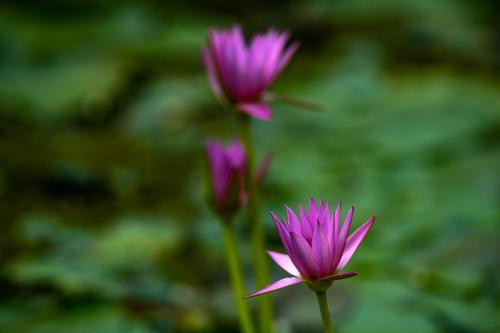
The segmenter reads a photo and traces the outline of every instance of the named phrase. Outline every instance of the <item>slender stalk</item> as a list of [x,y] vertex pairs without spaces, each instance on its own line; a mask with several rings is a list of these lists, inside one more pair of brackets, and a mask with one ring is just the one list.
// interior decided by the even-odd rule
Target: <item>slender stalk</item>
[[238,314],[241,332],[246,333],[253,333],[255,332],[251,318],[251,313],[247,302],[243,299],[245,296],[244,280],[238,253],[236,236],[233,224],[227,221],[223,221],[221,224],[222,228],[227,262],[229,270],[234,299]]
[[334,333],[333,327],[332,326],[331,319],[328,306],[326,291],[320,291],[322,292],[317,292],[317,297],[320,310],[324,328],[324,332],[327,333]]
[[320,112],[324,111],[322,106],[318,104],[312,102],[306,101],[289,96],[284,95],[276,93],[268,93],[267,96],[269,100],[277,100],[285,104],[307,110],[312,111]]
[[[255,154],[251,131],[251,118],[243,114],[239,114],[238,119],[240,123],[241,138],[245,146],[247,157],[247,173],[246,177],[249,195],[248,212],[249,225],[251,235],[252,255],[256,278],[256,289],[265,287],[269,282],[269,270],[266,255],[264,232],[263,225],[260,213],[260,205],[258,189],[255,176]],[[263,295],[257,300],[259,323],[260,321],[260,332],[265,333],[270,333],[274,332],[273,321],[273,309],[271,295]]]

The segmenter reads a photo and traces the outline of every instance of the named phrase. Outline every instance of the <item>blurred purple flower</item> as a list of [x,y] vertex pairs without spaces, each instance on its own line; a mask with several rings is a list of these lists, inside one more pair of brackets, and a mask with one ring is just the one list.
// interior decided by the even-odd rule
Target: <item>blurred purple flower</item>
[[222,214],[232,213],[247,202],[247,194],[245,187],[246,154],[244,146],[239,140],[234,140],[226,146],[214,139],[210,139],[205,143],[209,164],[215,207],[218,212]]
[[350,209],[340,230],[340,220],[341,204],[339,203],[335,213],[331,215],[329,203],[325,205],[321,200],[318,207],[311,197],[308,211],[300,207],[300,218],[286,205],[287,218],[280,219],[270,212],[282,242],[288,254],[267,251],[271,258],[282,268],[294,276],[282,279],[264,288],[249,295],[251,297],[271,292],[284,287],[302,282],[306,282],[310,286],[321,286],[321,288],[328,288],[332,281],[351,277],[358,274],[354,272],[340,272],[347,264],[374,223],[376,217],[372,217],[359,228],[349,236],[348,235],[353,216],[354,208]]
[[247,47],[240,26],[236,26],[227,30],[212,29],[208,34],[208,46],[203,50],[202,55],[213,91],[220,98],[225,98],[240,111],[248,114],[253,117],[266,121],[271,119],[271,110],[264,97],[266,91],[286,65],[299,46],[296,42],[285,48],[290,33],[277,31],[271,29],[266,33],[256,35]]

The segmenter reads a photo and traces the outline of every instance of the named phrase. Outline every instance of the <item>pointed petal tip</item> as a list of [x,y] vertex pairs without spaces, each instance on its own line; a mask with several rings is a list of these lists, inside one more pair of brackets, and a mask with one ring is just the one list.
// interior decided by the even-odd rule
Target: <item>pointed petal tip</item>
[[376,217],[375,216],[371,216],[368,220],[366,220],[364,224],[370,225],[369,226],[369,228],[371,228],[375,222],[376,221]]
[[294,218],[298,218],[297,217],[294,210],[287,205],[285,205],[285,209],[288,217],[290,217],[290,216]]
[[341,258],[337,267],[339,270],[344,268],[348,263],[356,251],[367,234],[371,229],[373,225],[375,220],[374,215],[361,226],[350,235],[346,241],[346,245]]
[[355,209],[354,205],[353,207],[352,205],[348,212],[345,218],[344,223],[352,221]]
[[376,220],[375,216],[371,216],[364,224],[369,225],[368,230],[370,230],[373,225],[374,224]]
[[281,223],[280,219],[278,218],[274,212],[270,211],[269,210],[269,214],[275,223]]

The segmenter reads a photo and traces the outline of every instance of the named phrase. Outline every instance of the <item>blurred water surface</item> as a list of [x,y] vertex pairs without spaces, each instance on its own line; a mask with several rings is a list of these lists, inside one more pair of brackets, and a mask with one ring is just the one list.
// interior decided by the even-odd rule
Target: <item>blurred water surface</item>
[[[361,273],[355,279],[338,282],[329,293],[339,332],[499,332],[500,328],[499,242],[500,238],[500,75],[498,5],[495,1],[411,0],[263,1],[240,3],[225,0],[203,1],[161,1],[49,0],[45,1],[5,1],[0,4],[0,322],[0,332],[52,333],[65,332],[234,332],[237,328],[221,247],[220,231],[205,203],[203,139],[208,136],[230,137],[236,133],[233,117],[221,109],[206,80],[200,54],[208,27],[241,24],[249,35],[271,26],[289,30],[302,46],[273,90],[322,104],[325,112],[314,113],[275,103],[272,123],[255,123],[254,132],[260,158],[270,150],[275,157],[263,188],[268,247],[283,251],[266,211],[283,212],[283,203],[296,207],[312,196],[356,206],[356,227],[374,213],[378,221],[348,268]],[[320,322],[314,298],[302,285],[275,293],[279,332],[321,332]],[[248,288],[252,289],[253,273],[247,266]],[[273,267],[272,277],[285,277],[285,273]],[[241,244],[245,256],[249,256],[247,245]]]

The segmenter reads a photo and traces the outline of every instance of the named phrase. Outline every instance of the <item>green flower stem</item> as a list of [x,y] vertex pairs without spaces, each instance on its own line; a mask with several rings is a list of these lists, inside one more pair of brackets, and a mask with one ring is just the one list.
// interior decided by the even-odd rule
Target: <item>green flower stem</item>
[[[248,217],[251,236],[252,254],[256,278],[256,288],[259,289],[268,285],[270,280],[266,254],[263,224],[260,213],[260,206],[258,188],[255,177],[255,164],[254,149],[251,131],[251,117],[241,113],[237,115],[240,123],[240,134],[246,150],[247,156],[247,172],[246,177],[249,195],[248,210]],[[260,332],[265,333],[271,333],[274,331],[273,322],[273,309],[271,295],[263,295],[257,300],[258,304],[258,314],[260,325]]]
[[246,333],[253,333],[255,332],[251,318],[251,312],[248,303],[243,299],[245,296],[245,291],[243,275],[240,261],[238,253],[236,235],[233,224],[229,221],[223,221],[221,224],[223,230],[223,234],[226,256],[234,298],[239,318],[241,332]]
[[320,310],[324,328],[324,332],[327,333],[334,333],[333,327],[332,326],[331,319],[328,306],[326,291],[320,291],[322,292],[317,292],[317,297]]

